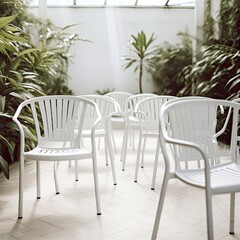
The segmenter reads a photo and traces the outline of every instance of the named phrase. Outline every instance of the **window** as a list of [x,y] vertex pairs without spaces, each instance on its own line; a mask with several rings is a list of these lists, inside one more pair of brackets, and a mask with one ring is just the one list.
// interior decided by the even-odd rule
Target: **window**
[[[163,7],[164,6],[194,6],[196,0],[45,0],[46,1],[48,6],[74,6],[72,5],[81,6],[159,6]],[[38,6],[39,2],[40,1],[44,1],[42,0],[30,0],[30,6]]]

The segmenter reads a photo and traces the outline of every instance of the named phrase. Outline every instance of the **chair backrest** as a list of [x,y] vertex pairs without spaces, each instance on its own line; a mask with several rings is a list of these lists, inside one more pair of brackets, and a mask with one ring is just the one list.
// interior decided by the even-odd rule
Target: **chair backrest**
[[159,113],[164,103],[177,98],[173,96],[163,95],[157,95],[159,96],[149,97],[141,100],[137,103],[134,111],[137,117],[139,118],[141,126],[142,126],[142,130],[149,132],[158,132],[159,130]]
[[110,92],[106,94],[105,95],[112,98],[117,101],[120,107],[120,108],[123,113],[126,113],[128,109],[127,100],[130,96],[133,96],[133,94],[128,92],[117,91],[119,92]]
[[22,103],[15,114],[14,119],[17,118],[22,108],[29,106],[29,111],[31,111],[36,130],[38,142],[38,145],[41,146],[42,144],[46,145],[46,142],[71,142],[75,144],[80,144],[80,140],[84,123],[85,121],[89,121],[86,118],[86,114],[90,109],[98,116],[93,123],[92,127],[100,121],[101,117],[98,107],[95,103],[87,99],[74,96],[69,96],[60,95],[56,96],[46,96],[33,98]]
[[[172,146],[175,163],[175,167],[178,169],[185,168],[185,162],[196,162],[194,168],[199,166],[199,160],[204,159],[201,153],[193,147],[186,146],[186,143],[194,143],[206,153],[209,159],[209,165],[217,164],[221,161],[214,161],[214,159],[224,158],[224,160],[230,160],[230,157],[236,161],[237,126],[237,122],[240,106],[229,101],[223,100],[218,100],[206,98],[187,99],[177,101],[173,101],[165,104],[161,110],[160,117],[160,132],[161,146],[163,150],[164,159],[168,161],[171,157],[171,152],[166,150],[166,143],[179,143]],[[222,128],[222,125],[225,125],[224,121],[231,125],[231,131],[230,135],[231,139],[230,144],[228,149],[220,147],[219,137],[225,134],[230,134],[226,132],[226,128]],[[226,114],[223,120],[223,110]],[[228,115],[231,119],[226,119]],[[229,114],[231,111],[231,117]]]
[[150,93],[142,93],[140,94],[136,94],[131,96],[127,98],[128,114],[130,116],[134,116],[134,114],[135,108],[137,103],[142,100],[147,98],[157,96],[156,94]]
[[[104,95],[84,95],[80,96],[83,97],[92,101],[96,103],[99,109],[102,119],[99,125],[98,124],[98,128],[105,128],[105,125],[109,118],[111,118],[112,115],[116,114],[120,111],[120,107],[118,103],[113,99]],[[89,117],[89,122],[92,122],[93,122],[94,119],[96,119],[97,115],[93,113],[89,113],[88,119]],[[93,120],[91,121],[90,120],[90,118],[93,118]]]

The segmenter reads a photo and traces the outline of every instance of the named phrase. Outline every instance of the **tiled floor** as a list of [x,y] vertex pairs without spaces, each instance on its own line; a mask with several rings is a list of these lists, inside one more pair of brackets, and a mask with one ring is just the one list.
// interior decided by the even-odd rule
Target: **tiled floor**
[[[159,161],[156,191],[150,190],[155,141],[150,141],[146,151],[145,168],[140,170],[138,183],[134,183],[133,179],[135,166],[136,152],[129,149],[126,165],[126,171],[122,172],[120,159],[121,133],[118,129],[115,133],[118,149],[115,160],[116,164],[118,186],[113,186],[110,166],[105,166],[103,146],[98,152],[99,183],[101,195],[102,215],[97,217],[95,203],[91,162],[87,160],[79,161],[79,182],[74,182],[74,167],[69,167],[67,162],[61,163],[59,171],[60,195],[56,195],[54,185],[52,169],[52,163],[42,163],[42,198],[37,201],[35,186],[35,164],[26,162],[24,205],[24,215],[22,220],[17,220],[18,188],[18,169],[17,165],[11,169],[10,180],[6,180],[3,176],[0,180],[0,239],[49,240],[69,239],[74,240],[150,240],[160,191],[164,166],[163,159]],[[202,240],[207,239],[206,232],[204,193],[201,189],[190,187],[176,180],[172,180],[169,185],[161,222],[158,234],[158,239],[167,240]],[[214,229],[216,239],[231,240],[240,238],[240,195],[237,196],[235,235],[228,235],[229,199],[228,195],[220,195],[213,198],[214,208]]]

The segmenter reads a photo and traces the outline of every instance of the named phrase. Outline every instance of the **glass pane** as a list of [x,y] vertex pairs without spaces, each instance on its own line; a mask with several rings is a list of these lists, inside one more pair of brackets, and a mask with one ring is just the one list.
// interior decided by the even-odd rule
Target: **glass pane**
[[[194,6],[196,0],[169,0],[168,3],[169,6]],[[138,5],[147,6],[147,5],[158,6],[164,6],[167,1],[168,0],[138,0]],[[126,6],[131,5],[129,6],[135,5],[136,0],[107,0],[107,5],[115,5],[119,6],[122,5]],[[64,6],[73,5],[74,0],[47,0],[47,5],[54,5],[59,6],[57,5]],[[104,5],[105,0],[76,0],[76,4],[79,5]],[[29,0],[31,6],[35,6],[39,4],[39,0]]]
[[[47,0],[47,5],[50,6],[66,6],[73,5],[73,0]],[[34,6],[38,5],[37,6],[39,5],[39,1],[42,1],[40,0],[30,0],[29,3],[30,1],[30,6]]]
[[86,6],[93,5],[104,5],[104,0],[76,0],[76,4],[79,5],[88,5]]
[[30,0],[29,3],[30,6],[34,6],[38,5],[39,1],[40,0]]
[[125,5],[129,5],[131,6],[135,4],[136,0],[107,0],[107,5],[116,5],[118,6],[123,5],[127,6]]
[[[183,6],[194,6],[195,4],[195,0],[169,0],[168,2],[168,6],[176,6],[174,5]],[[138,0],[138,5],[142,5],[163,6],[166,4],[167,0]]]
[[67,6],[72,5],[73,5],[73,0],[47,0],[47,5],[52,6],[50,5],[60,6],[69,5]]
[[164,5],[166,2],[166,0],[138,0],[138,5],[147,5],[152,6],[150,5],[160,6],[164,6]]
[[188,6],[194,6],[195,4],[195,0],[184,0],[186,1],[182,0],[170,0],[168,3],[168,5],[173,5]]

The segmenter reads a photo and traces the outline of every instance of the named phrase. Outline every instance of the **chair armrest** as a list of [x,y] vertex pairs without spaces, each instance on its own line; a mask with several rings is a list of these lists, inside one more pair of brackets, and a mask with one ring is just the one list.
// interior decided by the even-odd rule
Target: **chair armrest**
[[23,160],[23,156],[25,143],[25,135],[24,130],[22,125],[18,119],[19,116],[22,110],[27,104],[26,102],[22,103],[21,103],[17,109],[13,117],[12,118],[13,121],[17,126],[19,130],[20,136],[20,161]]
[[140,121],[142,118],[146,119],[147,117],[145,113],[141,111],[135,111],[134,113],[137,117],[137,119],[138,117]]

